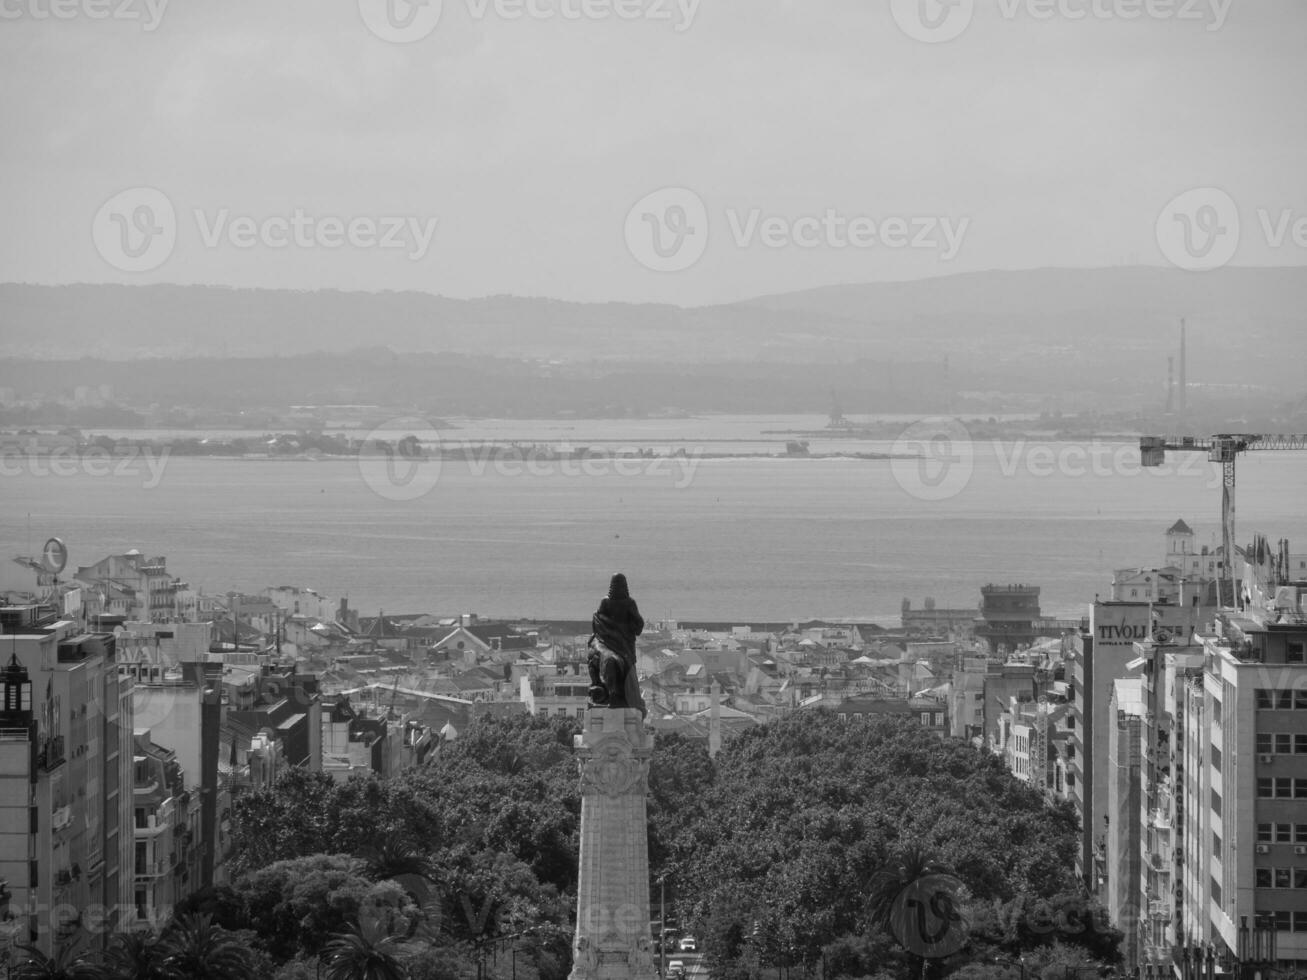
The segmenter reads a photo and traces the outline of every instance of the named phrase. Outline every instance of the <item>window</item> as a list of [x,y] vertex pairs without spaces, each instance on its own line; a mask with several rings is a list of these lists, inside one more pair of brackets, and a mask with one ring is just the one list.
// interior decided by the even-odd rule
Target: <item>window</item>
[[1272,887],[1273,873],[1271,868],[1259,867],[1255,869],[1255,887],[1260,888],[1268,888]]
[[930,713],[926,712],[922,712],[920,718],[921,724],[926,726],[930,726]]
[[1287,868],[1274,868],[1274,887],[1278,889],[1287,889],[1291,887],[1291,869]]
[[1292,825],[1285,823],[1279,823],[1275,825],[1276,836],[1275,839],[1277,843],[1292,843],[1291,837]]
[[[1294,707],[1294,692],[1287,690],[1277,692],[1277,699],[1276,706],[1278,710],[1292,710]],[[1306,703],[1300,707],[1307,707]]]
[[1266,689],[1256,689],[1256,708],[1263,710],[1273,709],[1274,705],[1273,692]]
[[1263,799],[1269,799],[1274,798],[1274,780],[1270,778],[1259,778],[1257,781],[1257,797]]
[[1219,835],[1214,832],[1212,835],[1212,851],[1213,857],[1219,860],[1222,856],[1222,841]]
[[1276,777],[1274,781],[1275,783],[1275,798],[1283,799],[1292,798],[1293,792],[1292,792],[1294,780],[1288,777]]
[[1292,752],[1292,733],[1277,733],[1275,736],[1275,752],[1281,754],[1288,754]]
[[1286,932],[1291,931],[1291,912],[1287,910],[1278,910],[1274,912],[1277,931]]
[[1221,895],[1222,893],[1220,884],[1214,877],[1210,878],[1212,900],[1216,902],[1220,906],[1222,903]]
[[1294,799],[1307,799],[1307,779],[1299,778],[1293,780],[1294,786]]
[[1216,812],[1218,815],[1222,813],[1222,799],[1219,793],[1214,788],[1211,792],[1210,801],[1212,810]]
[[1287,643],[1285,659],[1285,663],[1296,664],[1302,664],[1304,661],[1304,643],[1291,641]]
[[1295,827],[1295,843],[1307,843],[1307,824],[1297,824]]
[[1212,702],[1212,713],[1213,723],[1218,725],[1222,724],[1222,700],[1213,697]]
[[1307,710],[1307,689],[1301,689],[1293,692],[1295,700],[1294,705],[1297,710]]
[[934,724],[937,726],[942,726],[944,723],[944,714],[941,712],[936,712],[934,715]]
[[1271,754],[1274,749],[1273,741],[1274,737],[1271,733],[1257,733],[1256,738],[1256,752],[1259,754]]
[[1293,914],[1293,930],[1297,932],[1307,932],[1307,911],[1300,911]]
[[843,712],[838,713],[838,718],[840,722],[847,722],[848,718],[847,713]]
[[1300,754],[1307,754],[1307,733],[1298,733],[1294,735],[1295,753]]
[[[1221,772],[1222,754],[1219,748],[1214,745],[1210,745],[1210,752],[1211,765],[1217,772]],[[1214,703],[1219,704],[1219,702]]]
[[1307,868],[1292,868],[1293,878],[1293,887],[1296,889],[1307,889]]
[[1269,823],[1262,823],[1257,825],[1257,838],[1258,842],[1269,843],[1273,841],[1273,831],[1274,825]]

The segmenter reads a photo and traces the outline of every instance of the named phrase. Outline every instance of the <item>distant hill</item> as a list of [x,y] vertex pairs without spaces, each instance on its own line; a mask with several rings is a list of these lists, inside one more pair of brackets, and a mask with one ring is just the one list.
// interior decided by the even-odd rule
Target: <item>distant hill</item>
[[770,365],[759,379],[789,365],[864,365],[857,375],[870,385],[892,383],[901,365],[926,365],[953,389],[1095,394],[1097,400],[1160,403],[1164,398],[1167,357],[1176,353],[1179,319],[1189,318],[1189,380],[1214,392],[1256,389],[1270,397],[1300,398],[1307,389],[1300,364],[1307,349],[1307,268],[1229,268],[1199,275],[1165,268],[1124,268],[971,273],[912,282],[833,286],[719,306],[691,308],[651,304],[589,304],[507,296],[462,301],[423,293],[262,290],[198,286],[34,285],[0,284],[0,357],[70,359],[88,356],[114,360],[191,357],[257,358],[384,348],[403,353],[437,353],[570,363]]

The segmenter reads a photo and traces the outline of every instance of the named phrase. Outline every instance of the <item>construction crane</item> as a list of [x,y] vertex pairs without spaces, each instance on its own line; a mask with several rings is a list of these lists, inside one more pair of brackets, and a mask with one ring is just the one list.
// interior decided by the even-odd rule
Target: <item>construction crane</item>
[[1278,450],[1307,450],[1307,435],[1218,434],[1209,437],[1173,436],[1145,436],[1140,438],[1141,465],[1154,467],[1162,465],[1167,451],[1206,452],[1210,461],[1221,464],[1223,468],[1222,501],[1222,533],[1223,555],[1220,591],[1224,598],[1227,581],[1232,604],[1237,602],[1234,579],[1236,459],[1240,453],[1251,451]]

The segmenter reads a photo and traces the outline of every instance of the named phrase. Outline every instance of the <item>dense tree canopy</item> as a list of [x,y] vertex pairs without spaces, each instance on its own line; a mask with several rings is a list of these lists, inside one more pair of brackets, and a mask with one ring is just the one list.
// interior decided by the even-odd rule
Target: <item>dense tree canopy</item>
[[[761,976],[778,967],[823,968],[827,977],[920,976],[928,958],[929,976],[996,977],[1023,954],[1029,964],[1115,963],[1119,937],[1079,892],[1071,869],[1078,823],[1069,805],[1049,806],[991,755],[897,719],[849,725],[827,711],[803,712],[738,735],[711,761],[702,742],[675,735],[658,736],[649,776],[650,865],[655,880],[665,875],[668,899],[682,923],[701,936],[714,980]],[[251,794],[233,808],[240,860],[232,888],[205,896],[203,907],[229,928],[252,928],[273,958],[300,957],[356,927],[360,907],[385,907],[407,929],[415,917],[424,921],[427,959],[410,962],[410,973],[454,978],[510,947],[530,952],[531,962],[516,961],[524,975],[559,980],[568,972],[576,887],[580,802],[571,720],[522,717],[478,720],[427,764],[389,781],[356,778],[341,786],[322,775],[293,770],[270,792]],[[896,933],[906,887],[928,873],[948,880],[963,932],[953,946],[923,951]]]

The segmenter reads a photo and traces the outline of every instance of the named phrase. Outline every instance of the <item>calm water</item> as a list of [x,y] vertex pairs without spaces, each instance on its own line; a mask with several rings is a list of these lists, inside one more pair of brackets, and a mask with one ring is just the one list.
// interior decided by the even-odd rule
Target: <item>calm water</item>
[[[985,582],[1042,584],[1045,614],[1077,617],[1097,593],[1108,594],[1113,568],[1162,562],[1165,529],[1181,516],[1196,529],[1198,544],[1217,543],[1220,490],[1212,466],[1199,458],[1140,473],[1130,446],[976,445],[966,470],[929,474],[941,487],[924,487],[911,464],[847,460],[696,460],[650,464],[630,473],[595,464],[589,473],[446,462],[400,490],[353,462],[167,458],[160,477],[141,460],[105,476],[98,470],[56,476],[29,462],[8,460],[1,481],[0,544],[5,556],[32,552],[51,534],[65,539],[73,567],[133,548],[168,557],[170,570],[207,591],[254,590],[277,584],[302,584],[350,601],[367,614],[375,610],[587,618],[612,571],[626,571],[646,617],[767,619],[856,617],[895,621],[903,597],[974,609]],[[1294,551],[1307,551],[1307,453],[1246,454],[1239,463],[1239,536],[1289,537]],[[684,423],[659,422],[657,431],[636,431],[637,423],[512,423],[472,431],[469,436],[564,442],[630,437],[634,445],[671,445]],[[767,428],[820,426],[825,419],[753,419],[748,428],[700,426],[688,439],[729,438],[750,445]],[[814,444],[813,450],[889,451],[890,444]],[[415,499],[391,499],[430,484],[430,492]],[[728,443],[702,446],[708,452],[740,451]]]

